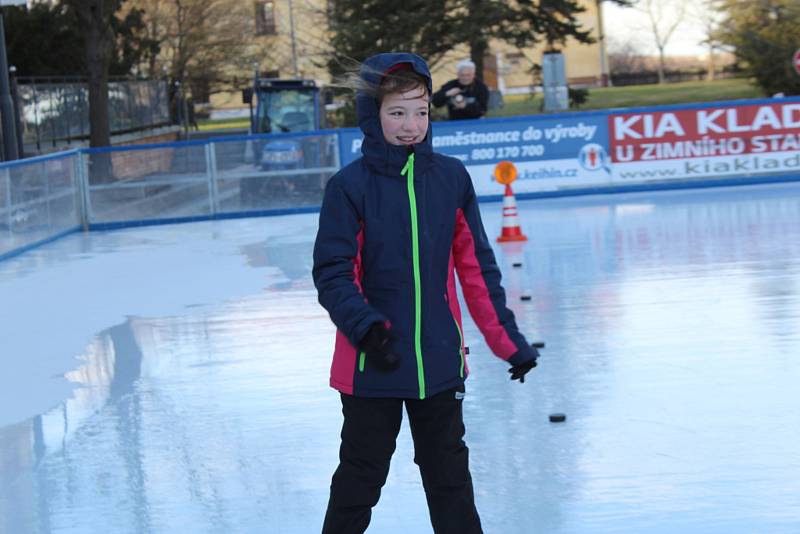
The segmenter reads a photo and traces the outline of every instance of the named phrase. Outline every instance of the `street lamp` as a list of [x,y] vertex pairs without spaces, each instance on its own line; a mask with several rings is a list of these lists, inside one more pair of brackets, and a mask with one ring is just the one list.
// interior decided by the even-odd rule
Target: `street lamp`
[[19,158],[24,158],[24,145],[23,132],[20,113],[20,99],[16,76],[17,69],[13,64],[9,68],[11,96],[14,110],[15,130],[17,139],[18,155]]
[[[14,106],[10,92],[9,72],[7,58],[5,42],[4,23],[2,11],[0,8],[0,113],[2,121],[3,152],[6,160],[16,160],[19,156],[16,135],[16,124]],[[27,4],[26,0],[0,0],[0,6],[23,5]]]

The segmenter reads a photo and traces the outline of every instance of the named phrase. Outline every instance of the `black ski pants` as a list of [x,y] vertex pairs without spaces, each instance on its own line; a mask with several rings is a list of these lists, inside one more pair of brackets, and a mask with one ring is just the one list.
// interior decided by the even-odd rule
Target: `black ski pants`
[[[482,534],[481,524],[474,502],[473,487],[468,465],[468,449],[463,441],[464,429],[462,410],[464,385],[422,400],[412,399],[355,397],[341,394],[344,420],[341,436],[340,463],[332,478],[330,498],[323,527],[323,534],[361,534],[367,529],[371,516],[371,510],[377,503],[386,480],[401,424],[404,403],[407,411],[415,450],[414,461],[419,467],[428,505],[431,521],[435,534]],[[394,503],[400,508],[404,503]]]

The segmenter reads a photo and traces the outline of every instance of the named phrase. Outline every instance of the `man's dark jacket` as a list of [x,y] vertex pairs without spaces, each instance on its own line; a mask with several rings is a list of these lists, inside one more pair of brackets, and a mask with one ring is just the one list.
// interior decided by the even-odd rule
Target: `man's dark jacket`
[[[485,114],[488,107],[489,91],[486,85],[476,78],[467,86],[462,85],[457,79],[452,80],[448,82],[438,91],[433,95],[432,102],[434,106],[440,107],[446,104],[448,111],[450,120],[473,119],[479,118]],[[447,97],[445,93],[455,87],[459,87],[466,100],[466,107],[462,109],[454,107],[453,97]]]

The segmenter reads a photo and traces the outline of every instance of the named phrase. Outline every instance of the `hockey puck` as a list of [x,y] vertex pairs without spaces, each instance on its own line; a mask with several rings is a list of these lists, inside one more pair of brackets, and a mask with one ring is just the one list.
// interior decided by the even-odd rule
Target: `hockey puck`
[[540,349],[541,348],[545,348],[545,342],[541,341],[538,341],[533,343],[530,345],[534,348]]
[[529,295],[523,295],[520,297],[522,301],[529,301],[533,298]]
[[522,263],[520,262],[515,262],[511,265],[516,268],[522,267]]
[[564,422],[566,419],[566,415],[561,413],[555,413],[549,415],[549,421],[555,423]]

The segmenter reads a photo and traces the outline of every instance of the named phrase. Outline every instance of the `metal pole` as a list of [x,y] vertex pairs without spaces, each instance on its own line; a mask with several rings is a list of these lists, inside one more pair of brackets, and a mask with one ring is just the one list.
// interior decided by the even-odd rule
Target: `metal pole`
[[188,140],[189,133],[188,130],[188,116],[187,118],[188,110],[186,105],[184,84],[177,80],[176,85],[178,85],[176,109],[179,118],[180,124],[183,128],[184,132],[184,140]]
[[209,182],[208,187],[210,199],[210,208],[212,216],[217,214],[219,210],[219,205],[217,175],[217,169],[215,143],[211,142],[205,145],[206,167]]
[[21,106],[21,99],[19,93],[16,75],[16,68],[12,65],[9,71],[11,75],[11,94],[14,107],[15,123],[15,127],[17,136],[18,154],[19,158],[24,158],[24,140],[20,109],[24,110],[24,106]]
[[41,162],[45,184],[45,194],[46,202],[47,222],[47,226],[48,230],[52,230],[51,198],[50,200],[51,192],[51,180],[50,173],[48,170],[48,162]]
[[158,101],[158,99],[154,97],[154,89],[157,89],[157,81],[150,81],[146,83],[147,107],[149,114],[149,121],[147,125],[151,129],[156,122],[155,117],[155,110],[154,101]]
[[5,175],[6,203],[6,214],[9,234],[13,234],[12,223],[13,225],[12,210],[12,201],[11,194],[12,196],[11,181],[11,173],[9,168],[3,169]]
[[31,87],[33,91],[34,111],[34,123],[35,127],[36,143],[37,153],[41,153],[41,134],[39,126],[40,121],[39,116],[39,103],[37,87],[36,83],[33,81],[31,81]]
[[333,165],[338,171],[341,167],[341,160],[340,149],[341,145],[340,140],[340,133],[336,132],[335,136],[333,139],[334,146],[333,153],[334,158]]
[[76,156],[75,168],[78,191],[80,198],[80,208],[81,224],[85,232],[88,231],[93,217],[91,206],[90,187],[87,170],[86,157],[83,151],[79,150]]
[[595,2],[597,11],[598,31],[598,39],[600,56],[601,86],[603,87],[607,87],[611,86],[611,80],[608,68],[607,59],[606,43],[604,26],[604,22],[602,14],[602,6],[603,0],[596,0]]
[[288,0],[290,24],[291,45],[292,49],[292,57],[294,78],[299,78],[298,70],[296,46],[295,29],[293,15],[293,4],[292,0]]
[[[55,103],[56,101],[53,95],[57,90],[54,83],[53,84],[52,79],[48,78],[48,91],[47,95],[48,99],[48,105],[52,111],[52,109],[58,109]],[[56,148],[57,131],[56,130],[56,118],[51,116],[50,125],[51,139],[53,148]],[[58,115],[60,118],[60,109]]]
[[70,104],[70,84],[63,84],[62,88],[61,99],[62,116],[64,116],[66,120],[65,128],[66,128],[65,132],[66,142],[68,146],[71,145],[72,127],[72,122],[71,118],[72,114],[72,108]]
[[78,109],[80,133],[81,142],[86,134],[88,121],[88,106],[85,105],[88,88],[84,88],[84,84],[77,84],[78,104]]
[[11,98],[8,71],[8,65],[6,53],[4,26],[2,11],[0,11],[0,113],[2,121],[2,126],[3,148],[6,161],[15,160],[19,158],[15,129],[14,109],[13,102]]
[[138,125],[135,119],[135,112],[133,88],[131,80],[120,81],[119,83],[124,86],[127,90],[126,90],[128,101],[128,105],[129,121],[128,128],[135,129]]

